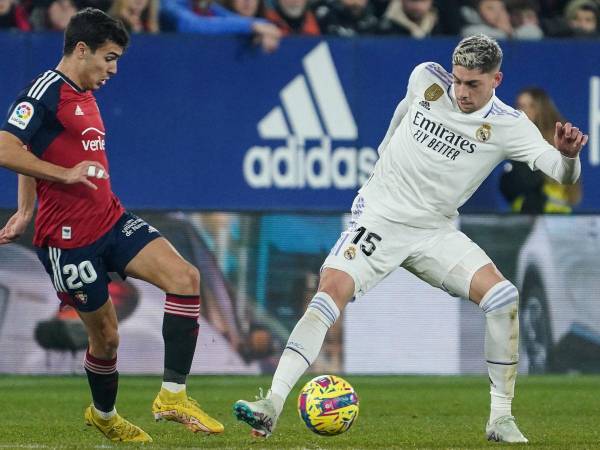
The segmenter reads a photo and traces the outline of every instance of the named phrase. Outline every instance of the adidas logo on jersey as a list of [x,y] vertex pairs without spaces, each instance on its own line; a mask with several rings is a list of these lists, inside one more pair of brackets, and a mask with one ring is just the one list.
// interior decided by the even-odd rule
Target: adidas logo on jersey
[[83,116],[84,114],[83,110],[81,109],[80,105],[77,105],[75,111],[75,115],[78,116]]
[[[264,140],[277,140],[282,143],[276,146],[258,145],[251,147],[245,154],[243,165],[244,178],[251,188],[303,188],[324,189],[334,187],[340,189],[356,188],[366,181],[373,168],[378,157],[377,152],[371,147],[357,148],[351,144],[358,139],[357,127],[343,90],[327,43],[320,43],[302,59],[305,73],[298,75],[281,90],[282,106],[276,106],[260,120],[257,126],[259,135]],[[349,145],[334,146],[333,141],[346,141]]]

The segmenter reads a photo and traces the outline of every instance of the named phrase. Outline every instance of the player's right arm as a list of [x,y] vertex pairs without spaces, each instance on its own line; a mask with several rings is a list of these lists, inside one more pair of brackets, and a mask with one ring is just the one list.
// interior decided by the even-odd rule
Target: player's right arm
[[0,133],[0,166],[4,167],[17,173],[40,179],[69,184],[82,183],[93,189],[97,189],[96,185],[88,179],[89,174],[93,172],[88,168],[94,166],[93,175],[95,177],[97,173],[102,173],[101,178],[109,178],[102,165],[94,161],[83,161],[71,168],[66,168],[44,161],[36,156],[32,153],[26,150],[26,145],[20,138],[7,131],[2,130]]
[[378,154],[381,155],[389,143],[395,131],[408,111],[410,105],[415,97],[417,79],[422,70],[428,63],[424,63],[415,67],[410,76],[405,97],[400,101],[395,110],[387,131],[385,136],[378,148]]
[[386,134],[383,139],[378,148],[378,154],[381,155],[389,143],[393,134],[401,122],[402,118],[405,116],[408,111],[409,101],[407,97],[404,97],[401,101],[396,108],[387,130]]
[[35,183],[35,179],[24,175],[18,174],[18,210],[7,222],[4,228],[0,229],[0,245],[11,243],[17,240],[25,231],[33,216],[36,198]]

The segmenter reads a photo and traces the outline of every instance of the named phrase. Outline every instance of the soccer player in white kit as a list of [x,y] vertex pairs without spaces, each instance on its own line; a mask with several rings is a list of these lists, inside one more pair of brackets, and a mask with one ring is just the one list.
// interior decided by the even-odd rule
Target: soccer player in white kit
[[269,393],[255,402],[240,400],[234,404],[234,414],[252,427],[254,436],[267,436],[273,432],[285,400],[300,377],[318,356],[326,333],[349,301],[365,293],[398,267],[403,267],[431,285],[472,301],[480,306],[487,320],[484,348],[491,388],[490,416],[485,428],[487,440],[515,443],[528,441],[518,428],[511,411],[518,361],[519,326],[517,288],[501,274],[483,250],[455,227],[454,220],[460,207],[499,163],[506,159],[525,162],[534,170],[540,170],[560,183],[574,183],[582,170],[578,154],[589,138],[570,123],[557,123],[553,146],[549,145],[525,114],[510,107],[496,97],[495,89],[502,82],[502,51],[496,41],[483,34],[462,39],[453,52],[451,74],[438,64],[429,62],[418,65],[410,76],[406,95],[396,108],[388,130],[378,149],[380,157],[369,180],[362,187],[352,206],[352,221],[324,262],[317,292],[291,334],[276,370]]

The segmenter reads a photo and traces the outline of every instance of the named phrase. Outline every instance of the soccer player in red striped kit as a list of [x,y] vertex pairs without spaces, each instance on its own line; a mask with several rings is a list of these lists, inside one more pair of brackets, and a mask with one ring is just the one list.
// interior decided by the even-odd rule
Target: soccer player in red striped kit
[[129,43],[129,37],[122,24],[99,10],[88,8],[76,13],[66,29],[63,56],[57,67],[38,76],[19,94],[0,130],[0,165],[19,173],[18,209],[0,232],[0,245],[15,241],[25,230],[33,215],[37,193],[38,209],[35,221],[34,244],[61,301],[76,308],[88,332],[89,344],[84,363],[93,401],[84,414],[85,423],[96,427],[112,441],[151,442],[152,438],[141,429],[122,418],[115,409],[118,382],[117,351],[119,340],[115,310],[108,293],[109,271],[144,280],[162,289],[166,294],[163,325],[165,352],[163,384],[151,408],[155,418],[180,422],[193,432],[221,433],[224,426],[206,414],[186,392],[186,377],[190,370],[198,334],[200,274],[196,268],[186,261],[158,231],[143,220],[126,211],[111,189],[105,147],[105,128],[92,91],[104,86],[117,72],[117,62]]

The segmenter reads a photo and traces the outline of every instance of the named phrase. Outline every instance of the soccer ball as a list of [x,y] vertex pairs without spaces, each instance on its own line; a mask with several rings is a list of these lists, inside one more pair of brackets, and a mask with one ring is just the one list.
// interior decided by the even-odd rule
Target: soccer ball
[[309,429],[319,435],[331,436],[343,433],[351,427],[358,415],[359,409],[359,399],[352,386],[345,380],[337,376],[329,375],[321,375],[309,381],[302,389],[298,398],[298,410],[301,418]]

